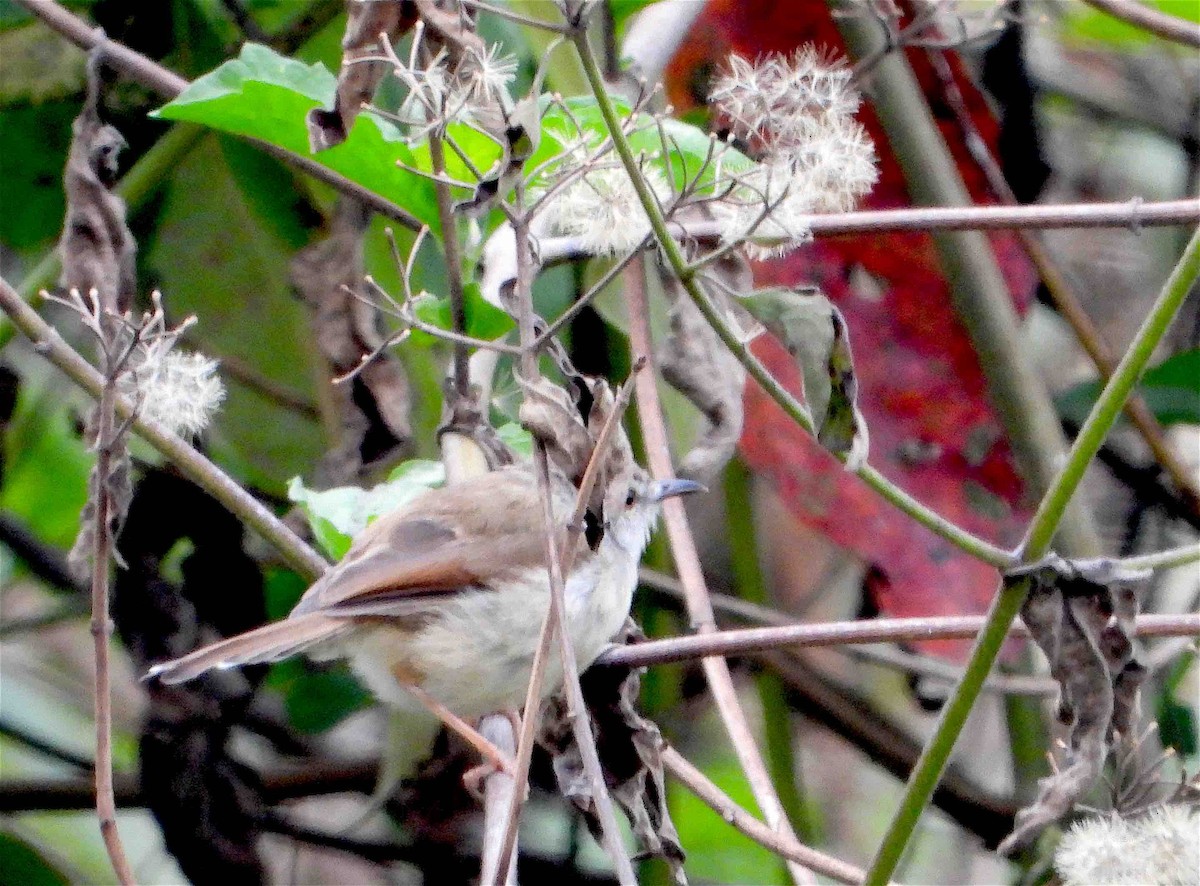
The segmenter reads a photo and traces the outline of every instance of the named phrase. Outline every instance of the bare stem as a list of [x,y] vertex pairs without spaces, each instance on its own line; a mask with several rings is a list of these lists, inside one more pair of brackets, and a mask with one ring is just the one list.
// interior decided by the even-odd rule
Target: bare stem
[[[435,188],[440,226],[442,230],[442,241],[447,273],[447,280],[453,330],[457,335],[466,335],[467,326],[462,268],[450,186],[442,180],[445,170],[445,152],[442,138],[435,132],[429,136],[430,157],[433,171],[436,177]],[[467,347],[460,341],[454,341],[453,346],[453,379],[456,396],[463,401],[470,399],[470,384]]]
[[[974,639],[986,625],[985,616],[947,616],[898,619],[876,619],[821,623],[800,623],[753,628],[735,629],[645,641],[609,650],[597,659],[596,665],[639,667],[686,661],[702,658],[752,654],[778,648],[839,646],[895,642],[899,643],[946,639]],[[1200,614],[1139,616],[1134,630],[1139,637],[1200,635]],[[1028,636],[1024,626],[1011,626],[1003,636]]]
[[[1024,563],[1035,563],[1048,552],[1058,526],[1086,470],[1100,448],[1153,353],[1200,274],[1200,230],[1196,231],[1147,317],[1088,416],[1063,465],[1045,493],[1031,523],[1022,551]],[[1011,625],[1030,589],[1029,579],[1002,584],[994,598],[965,669],[964,675],[947,704],[911,775],[903,797],[879,847],[865,882],[880,884],[892,876],[925,807],[940,778],[962,728],[971,711]]]
[[[551,594],[547,622],[542,631],[542,639],[547,646],[553,634],[557,636],[569,715],[602,830],[602,841],[613,864],[618,881],[624,884],[635,884],[636,880],[631,861],[624,847],[614,807],[603,774],[586,704],[581,689],[571,637],[566,622],[564,570],[551,500],[549,465],[544,444],[535,440],[534,463],[546,530],[545,541]],[[527,220],[522,212],[523,188],[518,182],[515,197],[517,209],[513,223],[516,240],[517,274],[514,292],[517,307],[520,342],[525,352],[521,360],[521,372],[527,383],[535,382],[539,373],[536,354],[530,346],[535,337],[532,291],[534,266]],[[532,751],[532,722],[538,715],[540,692],[534,693],[535,684],[544,674],[546,655],[538,655],[532,676],[518,756]],[[521,795],[519,770],[517,791],[514,797],[515,808]]]
[[100,832],[115,873],[121,885],[133,884],[134,880],[117,827],[113,775],[111,694],[109,660],[109,645],[113,626],[109,615],[109,573],[112,557],[111,519],[113,504],[108,481],[113,461],[118,454],[121,443],[115,430],[116,370],[111,368],[102,388],[97,414],[96,443],[94,536],[91,583],[92,613],[91,628],[94,650],[95,768],[96,808]]
[[862,882],[863,870],[803,845],[793,837],[761,822],[733,800],[674,748],[667,747],[662,750],[662,760],[665,768],[698,797],[737,830],[786,859],[792,864],[815,871],[842,883],[855,884]]

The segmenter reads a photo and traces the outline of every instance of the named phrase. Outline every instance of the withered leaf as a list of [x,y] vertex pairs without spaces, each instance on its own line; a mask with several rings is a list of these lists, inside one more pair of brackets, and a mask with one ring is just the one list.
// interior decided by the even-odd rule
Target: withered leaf
[[127,226],[125,202],[111,190],[117,178],[117,157],[126,144],[120,132],[100,119],[99,109],[101,45],[89,55],[87,92],[83,106],[72,127],[73,135],[64,174],[64,184],[67,207],[63,231],[59,246],[62,260],[61,287],[86,294],[94,289],[104,310],[121,314],[132,307],[136,290],[136,244]]
[[847,469],[853,471],[865,463],[869,448],[868,428],[857,404],[858,388],[846,322],[839,309],[815,289],[802,290],[776,287],[757,290],[741,300],[740,304],[778,338],[796,360],[803,375],[805,400],[817,431],[819,442],[830,451],[844,458]]
[[[595,451],[599,436],[608,418],[616,407],[616,397],[606,381],[576,374],[570,376],[572,387],[571,393],[543,377],[530,384],[522,383],[524,398],[519,413],[521,424],[544,445],[551,465],[577,487]],[[599,456],[603,459],[587,506],[594,516],[603,517],[603,497],[613,477],[629,469],[634,461],[631,447],[623,427],[618,426],[605,449]]]
[[[597,748],[606,784],[628,819],[645,855],[662,858],[670,866],[675,883],[687,883],[683,868],[685,854],[667,807],[661,753],[665,743],[657,726],[635,709],[643,669],[603,666],[590,669],[580,677],[584,697],[595,732]],[[599,835],[600,827],[590,786],[573,733],[566,700],[561,693],[545,704],[539,743],[549,751],[559,788],[583,813],[593,834]],[[631,619],[614,642],[623,644],[645,638]]]
[[[329,235],[298,253],[292,261],[291,280],[298,293],[313,308],[313,326],[318,347],[336,376],[358,369],[364,356],[375,353],[384,340],[378,328],[379,312],[367,301],[352,294],[361,290],[363,277],[362,241],[370,219],[369,211],[357,202],[343,197],[331,222]],[[401,362],[387,351],[377,354],[349,383],[334,386],[333,394],[340,414],[342,435],[338,445],[323,459],[321,480],[334,484],[354,481],[363,465],[389,454],[410,441],[410,388]]]
[[376,89],[391,66],[389,62],[379,59],[384,54],[379,35],[384,34],[393,44],[416,23],[416,10],[411,0],[350,0],[347,4],[348,18],[342,43],[343,56],[332,110],[317,108],[309,112],[306,122],[309,134],[310,148],[314,153],[343,143],[362,105],[372,99]]
[[[663,278],[663,284],[669,303],[670,332],[659,357],[664,379],[696,406],[707,420],[707,429],[680,462],[679,475],[704,482],[710,482],[732,458],[741,434],[744,419],[743,400],[746,372],[738,360],[721,341],[678,281],[673,278]],[[731,255],[728,260],[711,269],[709,275],[720,278],[721,288],[706,280],[710,297],[720,306],[727,307],[727,299],[719,289],[736,291],[749,284],[749,269],[742,257]]]
[[[1034,573],[1031,592],[1023,605],[1022,616],[1031,634],[1049,661],[1051,675],[1060,684],[1059,719],[1070,728],[1065,755],[1052,775],[1041,780],[1036,800],[1018,813],[1013,831],[998,849],[1005,854],[1029,843],[1046,827],[1067,814],[1096,781],[1114,744],[1134,741],[1139,710],[1138,692],[1145,670],[1134,658],[1133,627],[1139,600],[1131,581],[1141,579],[1141,574],[1124,574],[1105,568],[1101,561],[1077,564],[1057,562]],[[1088,576],[1108,578],[1107,584]]]

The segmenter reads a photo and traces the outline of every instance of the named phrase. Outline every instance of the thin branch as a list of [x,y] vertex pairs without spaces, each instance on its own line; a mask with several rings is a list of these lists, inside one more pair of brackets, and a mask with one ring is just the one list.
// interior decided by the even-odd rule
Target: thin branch
[[[755,798],[770,828],[784,836],[796,839],[739,701],[727,663],[720,658],[705,658],[702,666],[720,716]],[[669,498],[662,507],[667,533],[686,594],[686,605],[691,622],[703,633],[716,631],[715,618],[694,540],[681,501]],[[653,372],[649,370],[638,379],[636,388],[638,407],[649,465],[654,476],[661,480],[673,475],[667,432]],[[631,345],[638,353],[653,354],[653,346],[649,324],[649,309],[641,279],[642,265],[634,264],[625,274],[625,290]],[[793,860],[788,868],[794,880],[801,883],[813,882],[812,872]],[[594,69],[594,62],[585,61],[585,70]]]
[[[876,619],[808,624],[796,624],[706,632],[701,634],[645,641],[608,650],[596,660],[596,665],[640,667],[711,657],[741,655],[780,648],[837,646],[891,642],[911,642],[948,639],[974,639],[987,623],[984,616],[945,616],[901,619]],[[1200,635],[1200,614],[1142,615],[1137,618],[1135,633],[1141,637]],[[1029,636],[1023,625],[1011,626],[1002,636]]]
[[[238,516],[280,552],[289,565],[309,580],[319,577],[327,567],[326,561],[261,504],[187,442],[154,421],[136,416],[133,422],[133,430],[160,453],[178,467],[181,472]],[[32,341],[35,350],[65,373],[74,382],[94,397],[100,397],[104,387],[104,378],[23,300],[6,280],[0,277],[0,309],[7,313],[16,327]],[[127,398],[118,396],[115,400],[116,413],[126,420],[135,414],[134,406]]]
[[[1021,229],[1094,228],[1126,228],[1135,233],[1145,227],[1193,225],[1200,221],[1200,202],[1194,199],[1151,201],[1134,198],[1121,202],[999,206],[954,206],[858,211],[813,216],[805,221],[815,237],[868,233],[974,231]],[[696,223],[685,227],[673,222],[670,230],[678,236],[716,238],[720,233],[716,223]]]
[[[442,231],[442,242],[446,266],[448,295],[450,303],[453,333],[465,336],[467,327],[464,288],[457,230],[450,186],[441,179],[446,170],[443,140],[438,133],[432,132],[428,140],[433,173],[436,177],[435,188],[439,220]],[[455,395],[464,402],[470,398],[470,385],[467,347],[461,342],[454,342],[452,352],[452,376]]]
[[1083,0],[1089,5],[1115,18],[1167,40],[1188,46],[1200,48],[1200,24],[1177,17],[1132,0]]
[[[405,209],[312,159],[255,138],[245,139],[266,153],[294,167],[340,192],[361,202],[375,211],[414,231],[420,230],[421,222]],[[105,63],[166,98],[175,98],[190,85],[186,79],[122,44],[105,39]],[[97,29],[51,0],[14,0],[21,6],[71,42],[85,50],[90,50],[101,41]]]
[[[564,575],[551,500],[549,465],[544,443],[535,440],[534,465],[543,512],[547,566],[550,588],[550,603],[543,635],[556,634],[570,719],[602,830],[602,841],[613,865],[618,879],[622,884],[636,884],[636,876],[624,847],[612,800],[605,781],[580,684],[578,670],[571,664],[576,661],[567,624]],[[524,196],[522,183],[518,182],[515,195],[517,211],[513,226],[516,242],[516,284],[514,290],[521,346],[526,350],[521,360],[521,373],[527,383],[534,383],[539,375],[537,356],[529,347],[535,336],[532,288],[534,268],[528,220],[521,211]],[[543,670],[548,656],[542,656],[531,675],[531,691],[539,668]],[[529,720],[537,716],[537,704],[531,709],[527,706],[524,717]],[[522,733],[529,733],[530,726],[525,726]],[[519,745],[518,754],[525,749]]]
[[[567,523],[567,536],[561,568],[568,575],[572,567],[585,512],[610,444],[614,437],[629,403],[636,375],[644,366],[644,360],[636,360],[629,377],[618,392],[611,412],[597,437],[579,486],[572,514]],[[523,722],[516,762],[516,780],[519,790],[512,796],[507,822],[500,845],[500,857],[507,857],[513,853],[535,737],[536,720],[527,715]],[[540,703],[544,678],[545,664],[556,628],[556,621],[549,610],[541,627],[526,697],[525,710],[530,711]]]
[[737,830],[796,865],[822,874],[842,883],[855,884],[862,882],[863,870],[800,844],[794,837],[760,821],[734,801],[688,760],[672,747],[665,747],[662,752],[663,764],[678,780]]
[[1152,569],[1169,569],[1200,562],[1200,544],[1191,544],[1176,548],[1158,552],[1126,558],[1122,560],[1122,565],[1126,568],[1135,570]]
[[93,636],[95,737],[94,777],[96,792],[96,810],[100,832],[117,879],[124,886],[132,886],[134,879],[117,826],[113,776],[111,691],[109,654],[113,625],[109,612],[109,575],[113,558],[113,528],[115,504],[111,487],[113,468],[124,452],[124,436],[116,421],[117,384],[129,350],[118,361],[108,349],[110,340],[98,323],[95,330],[100,337],[104,355],[105,372],[96,415],[96,462],[93,471],[93,496],[91,568],[91,632]]
[[[1087,469],[1116,420],[1124,404],[1200,274],[1200,228],[1195,233],[1108,383],[1101,393],[1070,450],[1067,459],[1043,497],[1029,528],[1022,551],[1024,563],[1035,563],[1048,552],[1062,518]],[[866,882],[879,885],[891,877],[938,781],[986,677],[1019,610],[1030,590],[1030,578],[1002,584],[993,600],[984,625],[977,638],[961,682],[946,705],[908,783],[904,795],[873,860]]]

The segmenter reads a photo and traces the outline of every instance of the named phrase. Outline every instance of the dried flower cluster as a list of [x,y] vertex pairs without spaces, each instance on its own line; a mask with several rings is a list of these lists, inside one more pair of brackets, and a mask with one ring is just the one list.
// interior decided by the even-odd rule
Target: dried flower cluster
[[[593,255],[615,255],[634,249],[650,234],[652,226],[630,178],[624,167],[618,164],[605,164],[576,177],[547,201],[535,224],[536,230],[542,233],[578,238],[581,250]],[[642,175],[661,204],[670,198],[671,190],[664,176],[656,168],[643,166]]]
[[200,433],[209,423],[225,396],[224,386],[216,373],[217,361],[195,352],[175,351],[153,343],[140,349],[135,363],[119,380],[123,392],[140,404],[139,413],[144,418],[161,423],[179,435],[192,436]]
[[[407,87],[408,93],[398,113],[403,122],[413,125],[423,124],[440,128],[452,122],[478,122],[495,116],[497,104],[508,100],[508,89],[516,74],[518,64],[514,57],[501,54],[498,46],[466,48],[453,66],[445,49],[440,49],[424,66],[418,63],[419,40],[414,40],[408,63],[404,64],[393,56],[393,70],[398,79]],[[421,130],[414,137],[425,134]]]
[[808,221],[816,213],[848,211],[871,187],[877,179],[873,146],[863,127],[853,118],[861,100],[852,85],[850,68],[824,59],[819,51],[807,46],[789,57],[775,56],[751,63],[736,57],[730,59],[728,72],[717,81],[709,99],[734,138],[744,143],[762,161],[754,170],[733,177],[728,192],[713,204],[713,211],[722,224],[722,239],[730,243],[745,238],[769,241],[764,251],[785,250],[811,239]]
[[1115,814],[1089,818],[1075,824],[1063,838],[1055,854],[1055,867],[1067,886],[1100,886],[1104,884],[1179,884],[1200,884],[1200,819],[1195,808],[1180,804],[1157,806],[1138,816],[1125,818]]

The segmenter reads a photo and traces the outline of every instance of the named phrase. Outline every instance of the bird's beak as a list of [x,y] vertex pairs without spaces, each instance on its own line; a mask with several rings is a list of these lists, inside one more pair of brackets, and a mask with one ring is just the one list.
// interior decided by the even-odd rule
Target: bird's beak
[[707,491],[705,487],[699,483],[686,479],[671,479],[656,482],[651,485],[649,499],[654,502],[658,502],[670,497],[696,492]]

